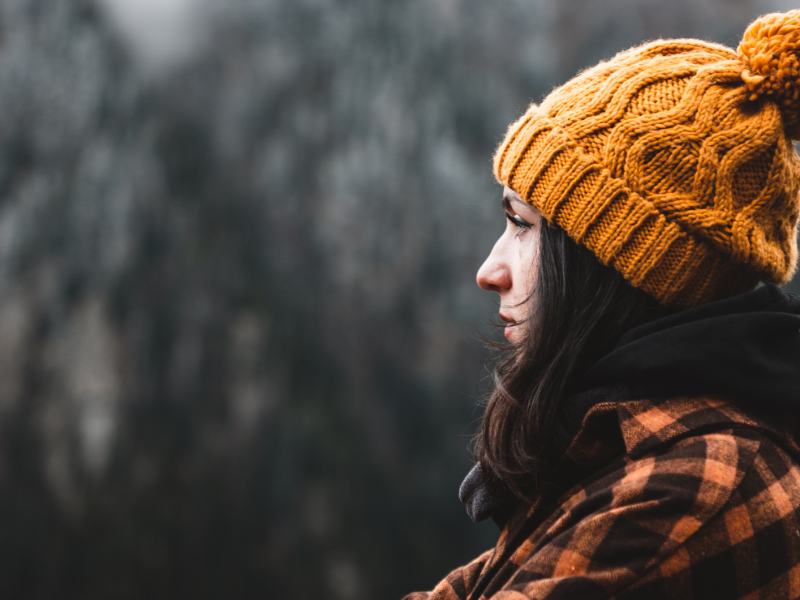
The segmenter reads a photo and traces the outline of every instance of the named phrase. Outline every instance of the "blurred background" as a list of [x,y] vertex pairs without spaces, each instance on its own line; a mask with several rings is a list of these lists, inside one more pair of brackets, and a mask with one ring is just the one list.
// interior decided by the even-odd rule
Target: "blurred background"
[[504,225],[490,159],[508,124],[555,85],[619,50],[658,37],[698,37],[736,46],[745,26],[760,13],[794,8],[785,0],[11,0],[0,2],[0,587],[5,597],[23,599],[389,599],[433,585],[450,570],[494,544],[495,526],[471,524],[457,498],[457,487],[471,465],[469,450],[486,385],[488,355],[480,340],[497,308],[491,295],[477,290],[473,275]]

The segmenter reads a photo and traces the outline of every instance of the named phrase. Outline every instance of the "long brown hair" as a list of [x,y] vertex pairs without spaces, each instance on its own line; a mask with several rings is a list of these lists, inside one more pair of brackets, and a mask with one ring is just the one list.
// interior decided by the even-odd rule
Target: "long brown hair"
[[494,388],[489,397],[475,449],[487,483],[493,492],[533,501],[547,475],[552,473],[570,442],[567,426],[568,408],[565,399],[574,391],[581,374],[611,349],[625,332],[642,320],[646,309],[658,306],[654,298],[631,286],[614,268],[603,266],[590,251],[572,241],[562,229],[542,221],[535,285],[527,302],[531,308],[524,341],[514,346],[502,345],[506,353],[493,372]]

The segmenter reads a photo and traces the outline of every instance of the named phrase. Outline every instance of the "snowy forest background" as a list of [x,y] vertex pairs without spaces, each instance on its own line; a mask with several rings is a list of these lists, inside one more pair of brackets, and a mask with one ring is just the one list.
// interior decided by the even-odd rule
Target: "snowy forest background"
[[5,597],[20,599],[388,599],[435,584],[446,572],[494,543],[494,525],[472,525],[455,496],[470,465],[469,440],[481,411],[475,406],[485,386],[487,354],[478,338],[496,309],[493,298],[475,288],[474,273],[504,225],[490,158],[506,127],[528,104],[584,67],[640,41],[660,37],[702,37],[735,46],[747,23],[760,13],[794,8],[784,0],[0,0],[0,589]]

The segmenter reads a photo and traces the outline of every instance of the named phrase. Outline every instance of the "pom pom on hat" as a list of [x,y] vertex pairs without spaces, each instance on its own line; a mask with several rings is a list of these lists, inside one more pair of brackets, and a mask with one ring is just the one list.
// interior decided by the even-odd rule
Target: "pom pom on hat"
[[750,99],[755,100],[766,96],[772,98],[781,108],[787,134],[793,139],[800,139],[800,10],[793,10],[785,13],[775,13],[764,16],[753,22],[746,31],[738,49],[739,58],[744,62],[745,68],[742,73],[742,78],[751,94]]

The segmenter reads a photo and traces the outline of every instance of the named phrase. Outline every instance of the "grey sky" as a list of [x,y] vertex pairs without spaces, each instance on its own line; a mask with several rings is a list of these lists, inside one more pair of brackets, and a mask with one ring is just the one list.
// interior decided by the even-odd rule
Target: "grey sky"
[[163,71],[187,58],[201,41],[202,21],[202,9],[211,0],[100,0],[107,8],[112,21],[120,31],[144,66],[155,71]]

